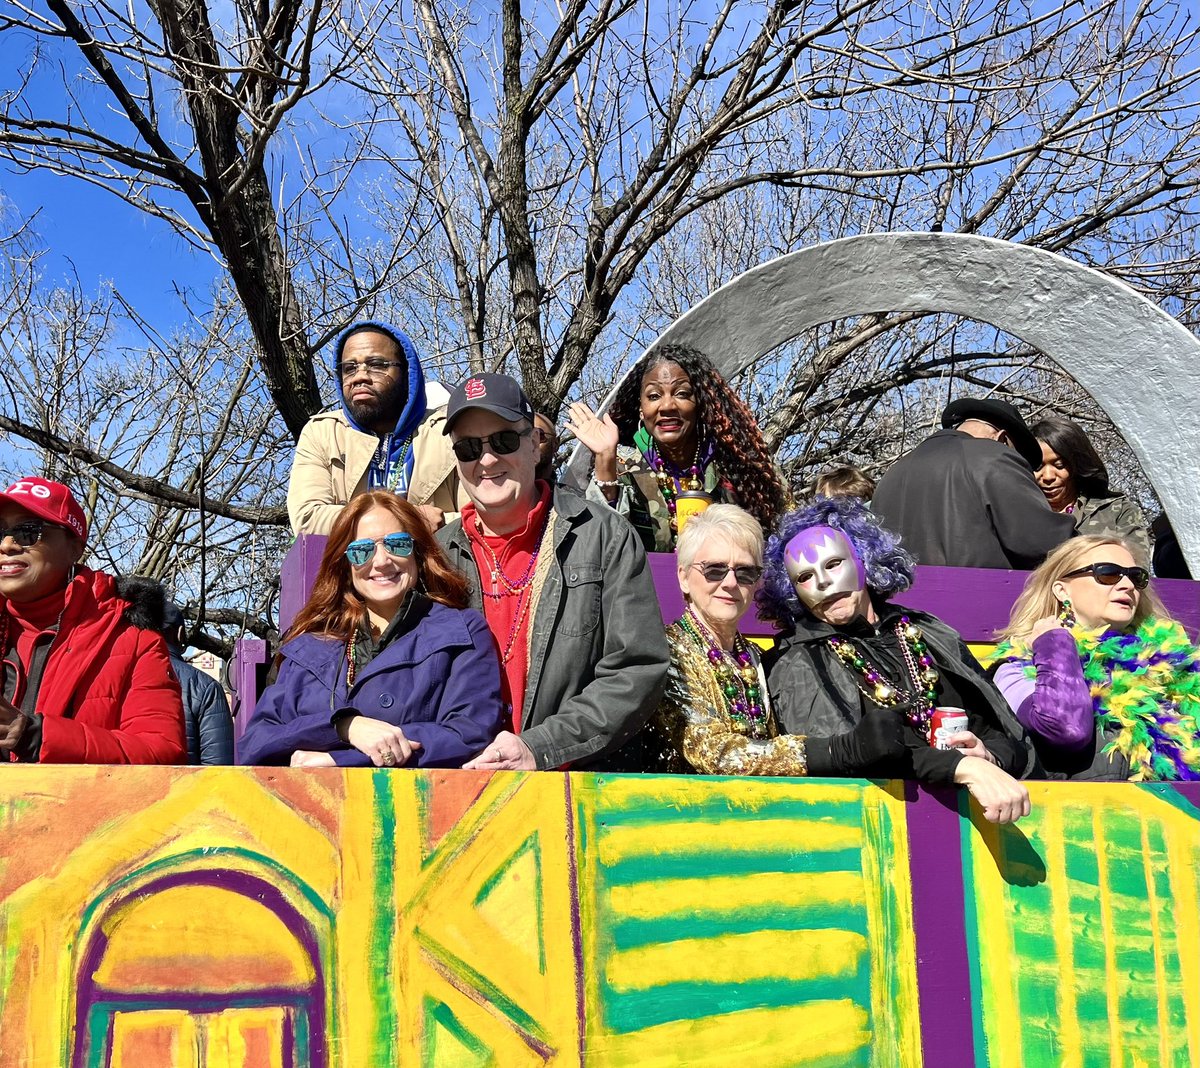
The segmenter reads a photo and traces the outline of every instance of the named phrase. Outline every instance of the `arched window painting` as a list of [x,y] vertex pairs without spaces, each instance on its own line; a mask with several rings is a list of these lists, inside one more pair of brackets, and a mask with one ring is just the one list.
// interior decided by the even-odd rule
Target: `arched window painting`
[[325,1068],[325,993],[320,954],[312,926],[274,885],[240,871],[183,872],[155,880],[109,907],[86,948],[79,970],[76,1037],[72,1068],[143,1068],[152,1064],[180,1068]]

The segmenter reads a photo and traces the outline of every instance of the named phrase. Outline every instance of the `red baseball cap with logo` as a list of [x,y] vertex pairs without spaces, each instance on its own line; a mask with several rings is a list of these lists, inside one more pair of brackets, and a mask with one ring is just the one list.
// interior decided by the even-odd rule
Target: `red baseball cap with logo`
[[83,511],[68,487],[60,483],[36,477],[20,479],[7,488],[0,496],[0,501],[9,501],[41,518],[70,530],[86,542],[87,534],[87,522]]

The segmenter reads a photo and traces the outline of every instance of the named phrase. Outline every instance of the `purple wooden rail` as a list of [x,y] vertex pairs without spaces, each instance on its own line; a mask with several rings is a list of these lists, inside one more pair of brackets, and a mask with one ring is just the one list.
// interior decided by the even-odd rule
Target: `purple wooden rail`
[[[896,599],[902,604],[934,614],[959,631],[968,642],[987,643],[1007,622],[1011,606],[1023,587],[1028,573],[1017,571],[936,567],[918,567],[914,587]],[[283,562],[279,603],[279,630],[285,632],[310,592],[327,541],[323,535],[299,535]],[[1200,632],[1200,583],[1180,580],[1155,579],[1155,588],[1174,617],[1180,620],[1192,636]],[[671,554],[649,554],[649,564],[659,599],[664,622],[670,622],[682,615],[683,603],[676,575],[675,557]],[[261,641],[239,642],[234,675],[239,693],[248,697],[238,705],[250,708],[258,697],[254,671],[242,669],[243,645],[255,665],[266,662]],[[769,637],[776,632],[773,625],[758,618],[754,610],[743,620],[742,631],[749,636]]]

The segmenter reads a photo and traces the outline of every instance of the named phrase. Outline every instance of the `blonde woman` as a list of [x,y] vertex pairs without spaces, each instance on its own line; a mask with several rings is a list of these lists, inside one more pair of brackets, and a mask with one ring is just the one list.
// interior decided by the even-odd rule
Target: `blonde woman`
[[1200,653],[1149,587],[1149,571],[1136,563],[1131,546],[1121,539],[1081,535],[1061,545],[1030,576],[990,664],[995,682],[1031,736],[1046,771],[1051,778],[1148,781],[1200,780]]

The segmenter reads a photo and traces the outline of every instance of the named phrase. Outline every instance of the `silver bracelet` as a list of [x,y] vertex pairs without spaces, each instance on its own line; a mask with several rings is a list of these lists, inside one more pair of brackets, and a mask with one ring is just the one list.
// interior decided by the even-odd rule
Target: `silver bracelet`
[[615,488],[619,487],[621,484],[620,479],[608,480],[602,480],[597,477],[593,476],[592,482],[600,489]]

